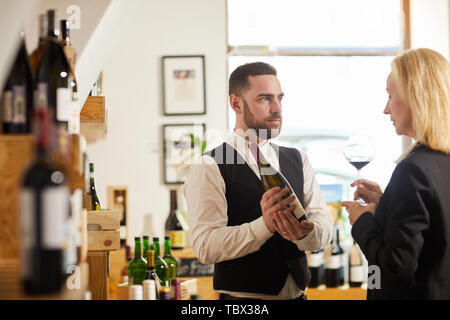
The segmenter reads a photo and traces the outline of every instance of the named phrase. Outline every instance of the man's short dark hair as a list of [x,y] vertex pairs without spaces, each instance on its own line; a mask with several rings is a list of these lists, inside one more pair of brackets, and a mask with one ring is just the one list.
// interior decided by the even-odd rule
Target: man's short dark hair
[[248,76],[267,75],[277,75],[276,69],[272,66],[266,63],[260,62],[254,62],[242,65],[235,69],[230,76],[229,81],[229,95],[235,94],[240,96],[249,86]]

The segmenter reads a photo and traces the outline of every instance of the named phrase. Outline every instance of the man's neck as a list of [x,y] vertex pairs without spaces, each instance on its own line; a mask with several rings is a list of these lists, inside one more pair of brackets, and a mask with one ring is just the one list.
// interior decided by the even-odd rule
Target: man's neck
[[242,128],[235,127],[234,130],[235,134],[236,134],[244,139],[250,143],[253,142],[258,144],[256,145],[263,145],[270,141],[268,140],[270,139],[263,139],[259,136],[257,134],[254,129],[247,129],[245,130]]

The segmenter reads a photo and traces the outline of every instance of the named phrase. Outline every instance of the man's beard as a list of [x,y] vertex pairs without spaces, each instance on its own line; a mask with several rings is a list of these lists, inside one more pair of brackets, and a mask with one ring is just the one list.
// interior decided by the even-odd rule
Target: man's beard
[[269,121],[276,119],[280,119],[280,125],[278,129],[272,129],[268,127],[268,126],[261,122],[257,122],[246,101],[243,99],[244,106],[243,109],[244,121],[248,128],[255,131],[256,135],[261,139],[266,140],[277,137],[280,133],[282,124],[282,115],[277,113],[264,120]]

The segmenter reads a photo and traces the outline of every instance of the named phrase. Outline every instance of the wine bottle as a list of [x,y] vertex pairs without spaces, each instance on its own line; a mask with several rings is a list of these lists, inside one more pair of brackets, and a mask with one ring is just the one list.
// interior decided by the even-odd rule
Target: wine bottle
[[308,283],[308,287],[312,288],[316,288],[320,286],[320,285],[324,283],[324,276],[325,272],[324,267],[323,253],[323,249],[315,251],[314,251],[309,254],[308,259],[308,264],[311,276],[311,279],[309,285]]
[[156,272],[160,280],[161,286],[169,286],[169,282],[167,278],[167,272],[168,268],[167,264],[164,260],[160,255],[160,245],[159,238],[157,237],[153,237],[153,249],[155,253],[155,266]]
[[181,286],[181,281],[179,278],[175,278],[170,280],[170,289],[171,291],[170,296],[170,300],[181,300],[181,289],[180,284]]
[[344,284],[344,260],[343,262],[344,255],[344,251],[340,245],[339,234],[339,229],[336,225],[334,228],[334,233],[333,240],[331,248],[331,255],[328,257],[325,268],[326,272],[326,287],[336,287],[340,286]]
[[362,285],[364,278],[364,272],[363,259],[359,247],[353,239],[353,245],[350,251],[349,258],[349,283],[350,287],[359,287]]
[[50,151],[50,139],[53,133],[52,126],[52,115],[50,109],[41,109],[35,111],[34,115],[37,138],[37,159],[26,171],[23,179],[20,199],[21,203],[21,240],[22,252],[21,275],[26,293],[55,293],[60,291],[64,279],[63,274],[63,245],[66,238],[64,227],[69,215],[70,205],[69,190],[66,184],[64,174],[48,160]]
[[181,218],[177,210],[178,209],[177,200],[177,190],[170,190],[170,211],[165,223],[165,230],[166,236],[170,236],[171,240],[172,249],[176,250],[179,249],[183,249],[186,245],[186,232],[183,227],[183,223]]
[[33,104],[33,84],[32,75],[28,60],[28,56],[25,45],[23,33],[22,34],[20,46],[6,83],[5,87],[1,96],[0,105],[0,110],[2,110],[3,133],[8,134],[14,134],[29,133],[31,130],[31,120]]
[[90,210],[96,211],[101,210],[101,207],[99,199],[96,190],[95,182],[94,177],[94,163],[90,163],[90,171],[89,192],[91,200],[91,206]]
[[277,186],[283,189],[287,187],[289,191],[280,201],[287,198],[293,194],[296,196],[292,203],[297,206],[292,212],[292,214],[298,221],[307,220],[306,212],[304,210],[298,198],[287,180],[283,175],[270,165],[270,164],[264,157],[255,143],[254,143],[249,146],[256,160],[258,165],[261,178],[261,182],[265,192]]
[[143,236],[143,257],[146,257],[147,256],[147,252],[150,248],[149,240],[149,236]]
[[146,260],[142,256],[142,252],[141,241],[140,237],[135,237],[135,252],[134,259],[130,263],[128,267],[128,279],[130,285],[142,285],[142,281],[144,280],[146,274],[147,264]]
[[171,255],[171,237],[169,236],[165,236],[164,254],[163,259],[166,263],[168,267],[167,272],[167,276],[169,282],[173,279],[177,278],[177,262],[175,258]]
[[156,286],[156,280],[151,279],[147,279],[143,281],[143,300],[158,300]]
[[47,18],[45,14],[40,14],[39,17],[39,38],[38,45],[34,51],[32,53],[29,58],[29,61],[32,72],[34,78],[38,69],[44,47],[46,43],[48,31],[47,20]]
[[75,71],[77,56],[76,50],[72,47],[70,39],[70,22],[67,20],[60,20],[61,28],[61,35],[62,37],[61,42],[65,55],[70,67],[69,80],[70,86],[72,90],[72,96],[68,126],[69,133],[75,134],[79,134],[80,130],[80,109],[78,99],[78,94],[77,83],[75,75]]
[[[148,250],[147,253],[147,268],[144,282],[147,280],[151,280],[155,281],[151,284],[155,287],[153,288],[147,288],[147,292],[149,289],[150,291],[150,295],[154,294],[153,293],[153,289],[154,289],[155,295],[155,299],[156,299],[160,298],[158,296],[160,288],[161,287],[160,280],[155,270],[155,255],[154,250]],[[144,295],[145,293],[146,290],[144,290]],[[144,283],[144,288],[145,289],[145,284]]]
[[55,10],[47,10],[47,36],[36,75],[36,84],[34,100],[35,108],[51,108],[53,111],[53,119],[58,128],[58,132],[61,130],[67,133],[72,97],[72,91],[69,79],[70,71],[70,67],[63,49],[55,33]]

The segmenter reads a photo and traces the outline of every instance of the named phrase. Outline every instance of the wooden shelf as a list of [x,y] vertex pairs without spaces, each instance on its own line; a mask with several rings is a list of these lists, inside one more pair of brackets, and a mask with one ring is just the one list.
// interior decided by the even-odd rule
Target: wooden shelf
[[362,288],[353,288],[346,286],[339,288],[325,288],[321,289],[317,288],[308,288],[306,291],[308,300],[366,300],[367,290]]
[[80,133],[85,136],[87,143],[92,143],[98,140],[105,138],[107,130],[107,120],[105,100],[105,96],[89,96],[86,101],[80,113]]
[[0,300],[85,300],[85,293],[88,289],[89,281],[89,270],[87,262],[83,262],[78,265],[79,269],[79,288],[68,289],[67,283],[64,283],[60,293],[40,295],[28,295],[23,292],[22,286],[20,280],[20,261],[17,259],[11,259],[7,260],[0,260]]

